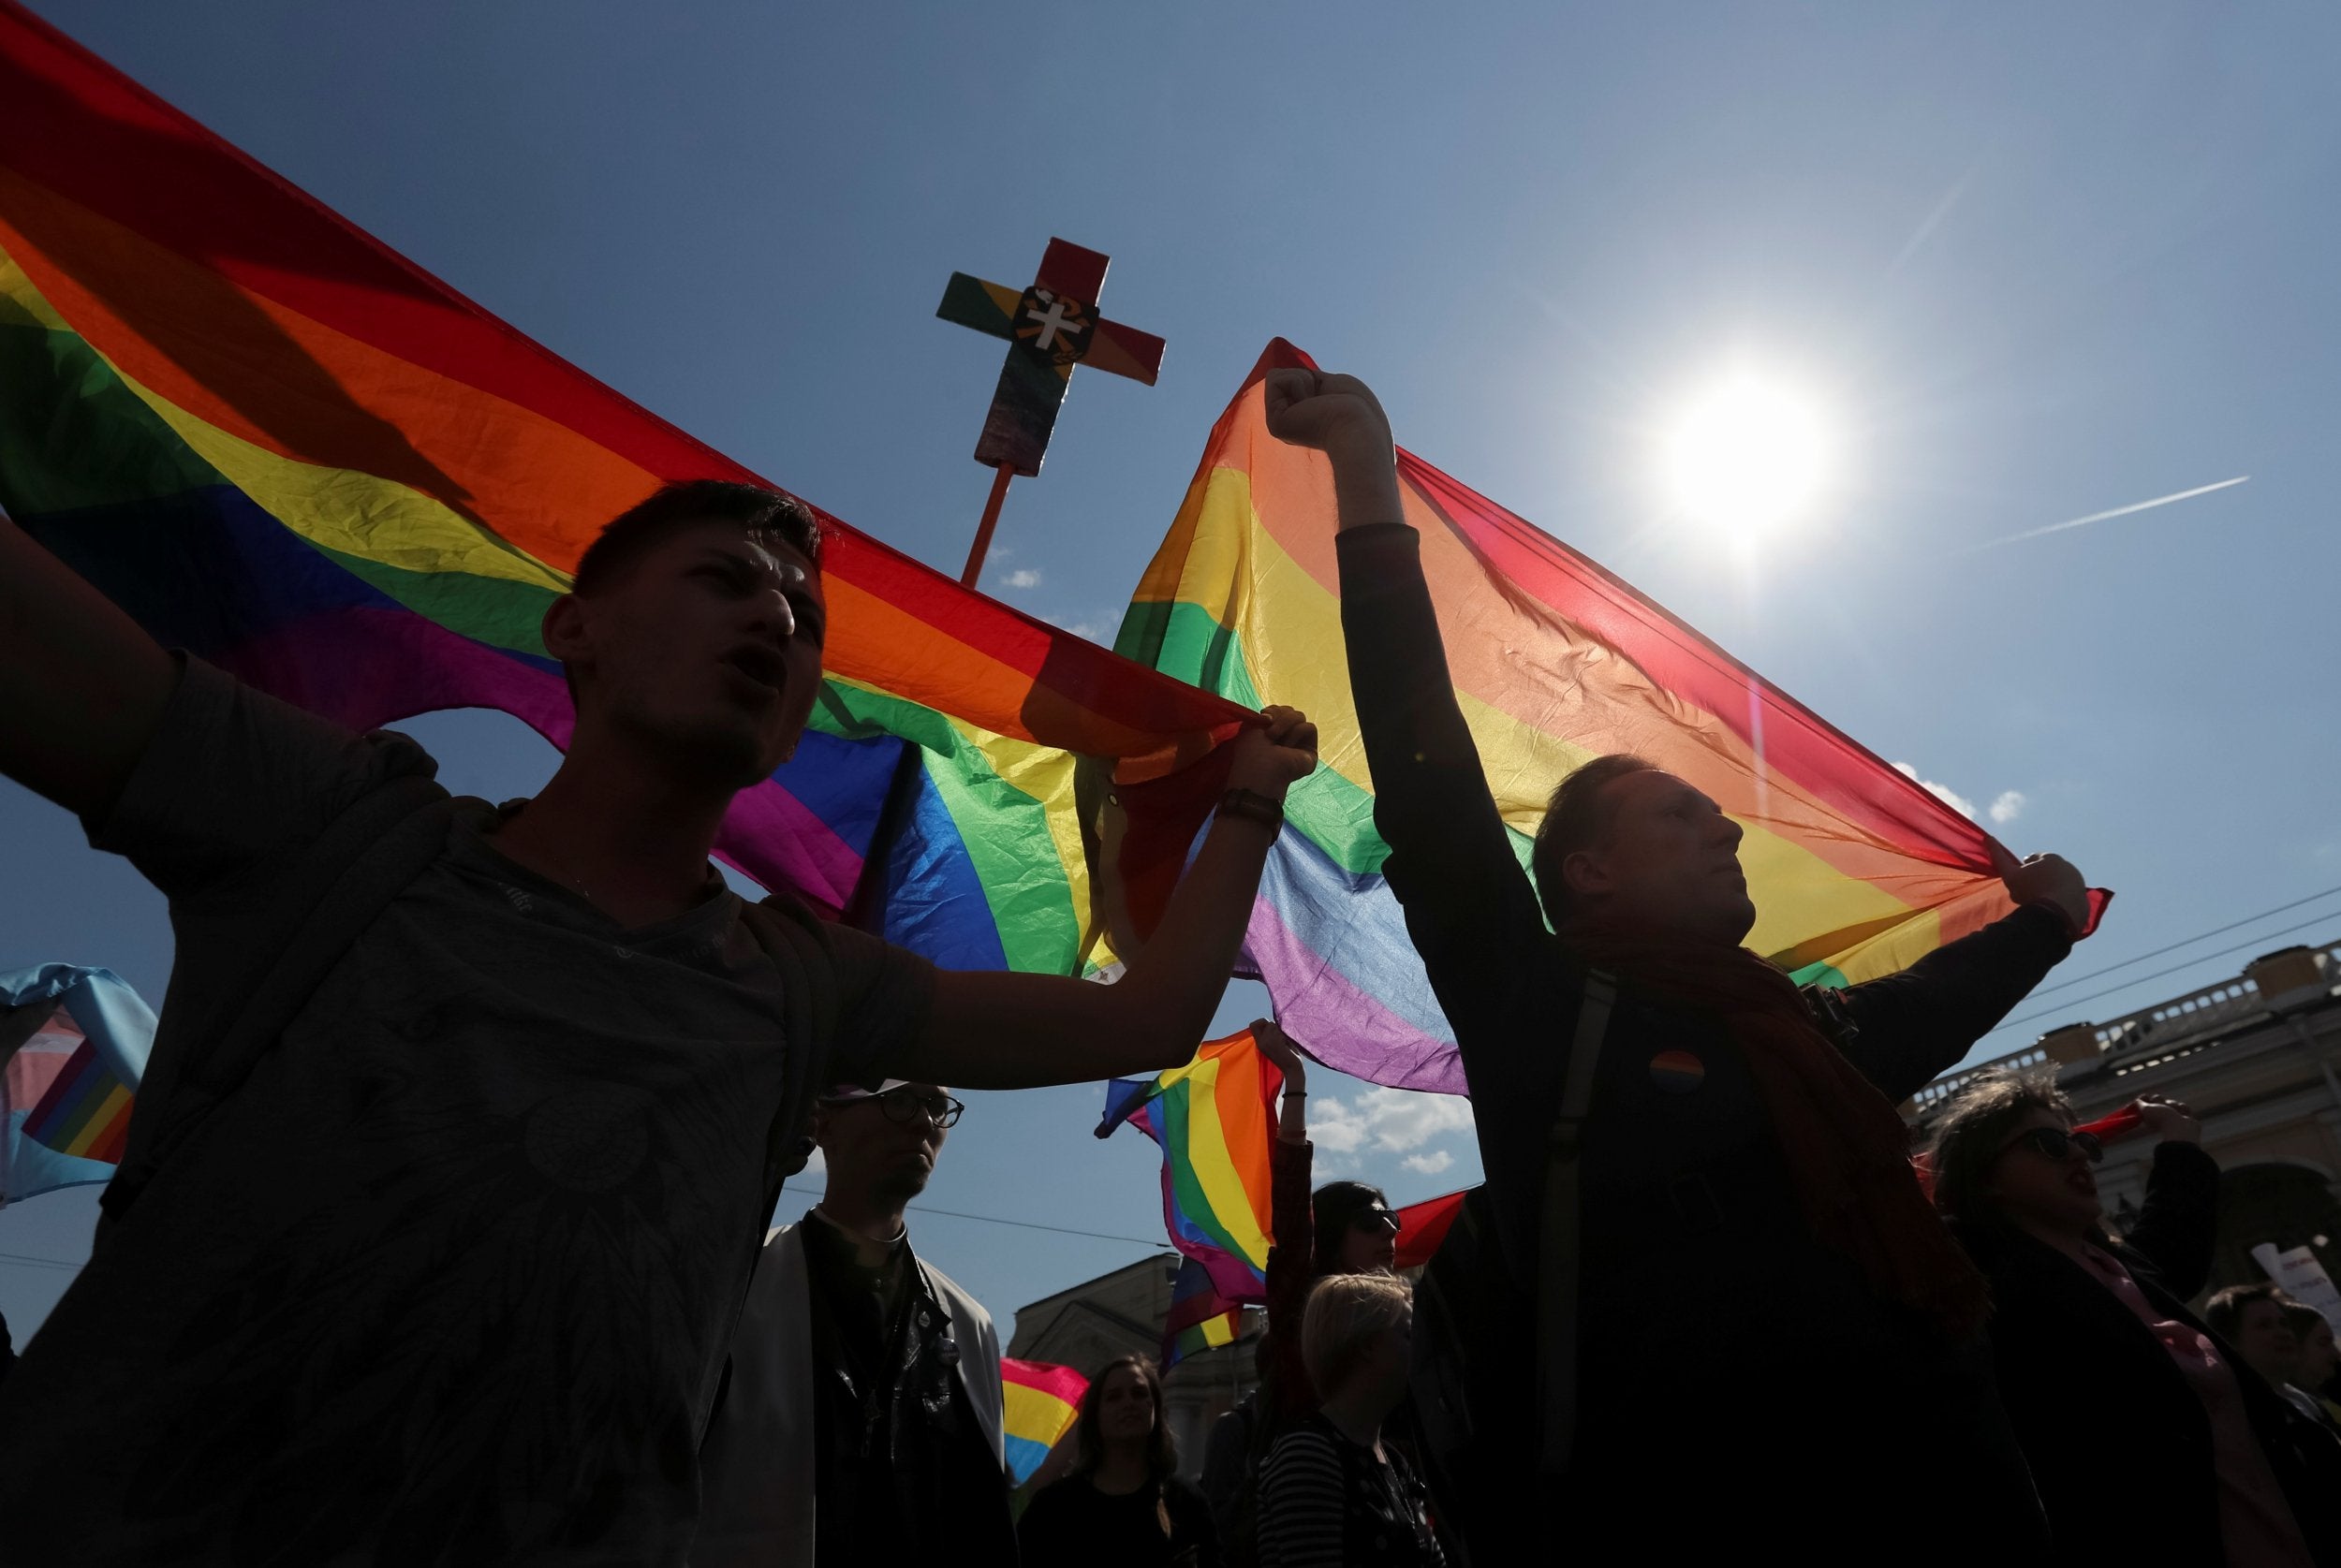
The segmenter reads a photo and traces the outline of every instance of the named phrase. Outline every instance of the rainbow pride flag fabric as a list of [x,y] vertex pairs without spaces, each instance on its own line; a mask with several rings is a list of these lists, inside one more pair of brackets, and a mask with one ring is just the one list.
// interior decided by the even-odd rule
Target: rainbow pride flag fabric
[[[562,677],[540,645],[538,619],[601,524],[669,479],[756,476],[552,355],[123,77],[11,0],[0,0],[0,507],[169,644],[186,648],[261,688],[359,729],[448,707],[500,709],[561,745],[573,721]],[[1111,939],[1092,909],[1145,911],[1170,881],[1215,791],[1147,788],[1209,753],[1243,717],[1226,703],[995,604],[834,520],[827,519],[828,681],[797,758],[735,803],[717,852],[760,882],[864,923],[948,966],[1085,973],[1108,961]],[[1134,821],[1099,823],[1107,800]],[[1149,801],[1170,818],[1135,821]]]
[[1036,1473],[1053,1447],[1073,1428],[1088,1383],[1080,1372],[1067,1366],[1004,1357],[1001,1364],[1004,1386],[1004,1454],[1015,1485],[1021,1486]]
[[0,975],[0,1206],[58,1189],[110,1180],[120,1160],[133,1100],[150,1051],[156,1022],[154,1013],[133,989],[106,969],[53,963]]
[[1231,1304],[1263,1301],[1271,1226],[1270,1147],[1282,1073],[1259,1052],[1249,1031],[1201,1046],[1191,1062],[1151,1077],[1109,1082],[1105,1112],[1095,1136],[1105,1138],[1125,1122],[1135,1125],[1161,1148],[1165,1228],[1188,1267],[1200,1268],[1216,1294]]
[[1172,1297],[1167,1313],[1159,1362],[1165,1371],[1190,1355],[1234,1342],[1240,1337],[1243,1302],[1227,1298],[1219,1292],[1212,1271],[1200,1260],[1191,1256],[1183,1259],[1172,1287]]
[[[1848,984],[1886,975],[2010,911],[1992,841],[1981,828],[1599,566],[1403,449],[1398,460],[1406,520],[1416,526],[1458,696],[1524,867],[1550,790],[1571,769],[1600,754],[1633,751],[1708,792],[1746,829],[1741,854],[1759,917],[1747,944],[1808,983]],[[1245,961],[1272,990],[1280,1022],[1328,1065],[1383,1085],[1461,1093],[1465,1088],[1454,1044],[1380,870],[1388,850],[1374,828],[1374,795],[1346,669],[1334,542],[1335,505],[1328,461],[1274,439],[1265,428],[1260,380],[1270,369],[1313,362],[1277,339],[1217,423],[1172,528],[1143,577],[1117,639],[1121,652],[1243,704],[1269,692],[1317,720],[1325,766],[1294,789],[1249,931]]]

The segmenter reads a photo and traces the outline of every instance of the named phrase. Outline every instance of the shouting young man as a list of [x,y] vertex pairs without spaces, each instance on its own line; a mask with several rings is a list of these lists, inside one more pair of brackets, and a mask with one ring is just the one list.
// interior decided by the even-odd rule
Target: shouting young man
[[[15,527],[0,518],[0,770],[81,816],[94,844],[124,855],[168,896],[178,946],[162,1027],[93,1257],[0,1390],[0,1510],[11,1561],[678,1562],[697,1512],[699,1442],[778,1179],[802,1165],[814,1094],[829,1084],[900,1078],[999,1088],[1150,1073],[1186,1058],[1222,990],[1274,831],[1274,812],[1249,799],[1213,826],[1146,950],[1114,987],[1019,974],[951,974],[783,900],[744,903],[708,864],[729,801],[791,755],[817,697],[825,625],[817,523],[798,502],[752,487],[705,481],[670,486],[608,525],[542,623],[577,697],[572,745],[541,794],[498,808],[446,797],[427,754],[399,735],[353,735],[165,649]],[[1277,709],[1236,741],[1230,785],[1274,801],[1314,764],[1314,732],[1295,712]]]
[[[1998,1403],[1983,1342],[1984,1288],[1916,1186],[1896,1104],[1954,1063],[2067,954],[2088,912],[2081,875],[2051,857],[2009,871],[2014,913],[1892,976],[1818,1000],[1740,945],[1756,918],[1737,851],[1743,830],[1696,786],[1629,755],[1601,757],[1559,782],[1537,837],[1531,878],[1515,858],[1454,694],[1412,526],[1402,520],[1391,431],[1372,391],[1353,377],[1292,369],[1271,374],[1265,394],[1271,432],[1330,457],[1338,495],[1340,592],[1350,677],[1389,858],[1384,868],[1462,1052],[1477,1117],[1500,1277],[1527,1300],[1516,1326],[1460,1348],[1487,1368],[1462,1522],[1575,1557],[1588,1542],[1629,1540],[1664,1561],[1723,1561],[1774,1543],[1811,1561],[1930,1561],[1954,1546],[2022,1556],[2042,1529],[2024,1466]],[[1580,1160],[1572,1167],[1579,1199],[1546,1211],[1564,1085],[1581,1047],[1593,1069]],[[1594,972],[1617,981],[1607,1019],[1584,1004]]]

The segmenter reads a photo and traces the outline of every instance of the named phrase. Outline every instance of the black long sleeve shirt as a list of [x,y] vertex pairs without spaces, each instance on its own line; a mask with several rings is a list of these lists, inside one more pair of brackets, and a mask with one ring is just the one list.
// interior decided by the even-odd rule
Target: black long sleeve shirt
[[[1810,1458],[1877,1486],[1881,1428],[1892,1422],[1901,1454],[1891,1470],[1934,1469],[1913,1508],[1965,1482],[1995,1490],[2021,1516],[2031,1505],[1980,1349],[1947,1345],[1928,1324],[1873,1293],[1851,1260],[1814,1244],[1759,1094],[1740,1048],[1719,1020],[1627,986],[1604,1035],[1583,1158],[1580,1468],[1603,1473],[1607,1498],[1645,1497],[1630,1453],[1658,1443],[1731,1463],[1744,1475]],[[1391,851],[1383,868],[1462,1051],[1496,1226],[1515,1280],[1536,1280],[1544,1164],[1587,965],[1546,929],[1532,885],[1514,855],[1454,695],[1412,527],[1393,524],[1344,531],[1338,539],[1343,617],[1353,693],[1377,795],[1376,825]],[[1903,973],[1842,992],[1842,1010],[1855,1027],[1847,1053],[1892,1102],[1903,1099],[1955,1062],[2069,951],[2069,937],[2054,912],[2031,907],[1937,950]]]

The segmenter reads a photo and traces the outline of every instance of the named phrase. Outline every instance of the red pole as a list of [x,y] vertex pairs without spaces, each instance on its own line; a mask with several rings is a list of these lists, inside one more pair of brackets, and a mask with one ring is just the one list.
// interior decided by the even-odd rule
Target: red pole
[[1014,470],[1007,462],[995,465],[995,476],[980,521],[960,580],[964,587],[976,588]]

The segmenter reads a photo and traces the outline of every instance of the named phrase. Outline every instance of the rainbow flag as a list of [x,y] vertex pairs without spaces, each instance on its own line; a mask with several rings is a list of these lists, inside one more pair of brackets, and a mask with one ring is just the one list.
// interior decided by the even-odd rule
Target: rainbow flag
[[[573,722],[565,684],[538,637],[539,617],[600,525],[670,479],[755,476],[558,359],[87,53],[12,0],[0,0],[0,507],[169,644],[187,648],[258,686],[359,729],[448,707],[496,708],[563,744]],[[1145,925],[1215,793],[1208,778],[1149,792],[1229,735],[1242,716],[1225,703],[996,604],[828,518],[828,681],[797,759],[736,801],[717,851],[758,880],[835,914],[852,907],[886,936],[950,966],[1087,973],[1110,958],[1092,901]],[[1108,784],[1137,816],[1112,865],[1091,853]]]
[[0,975],[0,1205],[68,1186],[109,1181],[120,1160],[134,1096],[151,1048],[156,1018],[134,990],[108,970],[50,964]]
[[1234,1302],[1264,1300],[1271,1223],[1270,1141],[1282,1074],[1259,1052],[1248,1032],[1203,1045],[1189,1063],[1150,1078],[1112,1080],[1108,1086],[1106,1108],[1095,1136],[1105,1138],[1126,1121],[1162,1148],[1165,1226],[1174,1246],[1207,1275],[1217,1294]]
[[1207,1349],[1232,1343],[1240,1337],[1243,1303],[1224,1297],[1217,1289],[1212,1271],[1200,1261],[1191,1256],[1183,1259],[1172,1288],[1172,1297],[1165,1321],[1160,1363],[1166,1371],[1186,1356]]
[[1054,1445],[1071,1429],[1088,1385],[1085,1378],[1070,1367],[1003,1357],[1005,1458],[1016,1487],[1031,1479]]
[[[1409,453],[1398,453],[1406,520],[1416,526],[1460,701],[1524,868],[1550,790],[1571,769],[1600,754],[1632,750],[1707,791],[1746,829],[1741,854],[1759,916],[1747,944],[1807,982],[1841,985],[1889,974],[2010,910],[1984,830],[1595,564]],[[1463,1092],[1453,1041],[1380,870],[1385,855],[1343,652],[1331,467],[1321,455],[1281,444],[1265,431],[1260,379],[1269,369],[1311,363],[1297,348],[1276,339],[1215,427],[1176,520],[1136,592],[1116,644],[1123,652],[1244,704],[1267,692],[1317,720],[1325,766],[1294,789],[1249,931],[1245,962],[1270,987],[1280,1020],[1332,1066],[1384,1085]]]

